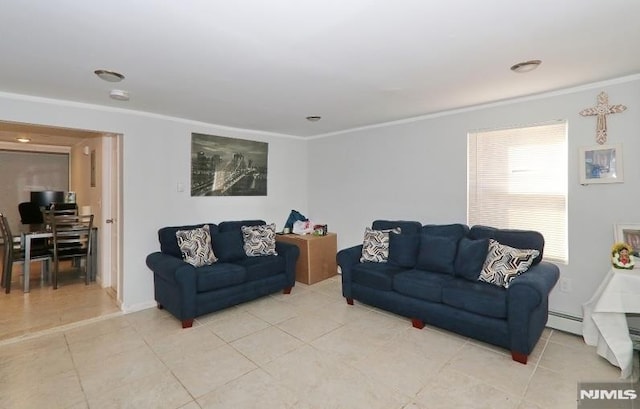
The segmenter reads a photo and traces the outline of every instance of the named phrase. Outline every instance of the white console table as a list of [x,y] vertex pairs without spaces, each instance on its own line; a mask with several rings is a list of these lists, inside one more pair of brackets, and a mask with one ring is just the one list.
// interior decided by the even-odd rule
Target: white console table
[[640,313],[640,270],[612,269],[608,273],[592,298],[583,305],[583,338],[588,345],[597,346],[597,353],[613,364],[621,368],[621,378],[628,378],[632,372],[633,348],[625,313]]

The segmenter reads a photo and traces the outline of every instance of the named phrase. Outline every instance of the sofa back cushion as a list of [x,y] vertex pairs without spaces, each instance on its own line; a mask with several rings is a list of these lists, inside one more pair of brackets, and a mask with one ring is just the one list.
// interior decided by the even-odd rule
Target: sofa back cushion
[[385,220],[379,219],[372,222],[372,229],[377,230],[384,230],[400,228],[400,234],[393,234],[389,236],[388,262],[393,265],[401,267],[414,267],[416,262],[418,252],[418,248],[420,240],[421,223],[416,221],[396,220]]
[[178,245],[176,234],[177,231],[191,230],[196,228],[200,228],[205,224],[209,225],[209,231],[211,236],[218,232],[218,226],[213,223],[203,223],[195,225],[171,226],[164,227],[158,230],[158,236],[161,252],[178,258],[182,258],[182,253]]
[[420,245],[416,268],[423,270],[452,274],[454,273],[454,265],[457,249],[458,241],[468,233],[468,226],[461,224],[451,224],[441,225],[429,224],[421,227],[420,231],[421,235]]
[[243,259],[247,257],[243,248],[244,243],[242,234],[240,230],[232,230],[224,232],[218,232],[211,236],[214,253],[220,262],[228,263]]
[[469,227],[464,224],[448,224],[442,225],[428,224],[423,226],[421,230],[422,234],[433,236],[447,237],[452,239],[456,241],[456,242],[467,235],[469,231]]
[[519,249],[531,249],[538,250],[539,254],[533,261],[532,266],[542,261],[544,245],[544,238],[540,232],[529,230],[503,229],[499,229],[491,227],[479,225],[474,225],[469,232],[468,237],[472,239],[493,239],[497,241],[501,244]]
[[421,239],[421,235],[417,234],[406,234],[403,233],[399,234],[389,234],[389,244],[388,263],[401,267],[412,268],[416,265]]
[[454,265],[455,275],[460,276],[471,281],[477,281],[487,257],[489,244],[489,239],[480,239],[474,240],[467,237],[460,239]]
[[241,232],[241,226],[254,226],[263,225],[267,223],[262,220],[255,219],[253,220],[226,221],[219,223],[218,228],[220,232],[235,231]]
[[454,274],[454,264],[457,248],[457,240],[451,237],[422,234],[421,237],[417,261],[416,265],[416,269],[434,272]]
[[401,230],[401,234],[420,234],[421,224],[416,221],[403,221],[381,220],[375,220],[372,224],[372,230],[387,230],[397,228],[399,227]]
[[212,235],[212,244],[214,252],[221,262],[232,262],[247,258],[244,247],[244,241],[241,228],[244,226],[257,226],[267,224],[262,220],[256,220],[223,221],[217,227],[217,233]]

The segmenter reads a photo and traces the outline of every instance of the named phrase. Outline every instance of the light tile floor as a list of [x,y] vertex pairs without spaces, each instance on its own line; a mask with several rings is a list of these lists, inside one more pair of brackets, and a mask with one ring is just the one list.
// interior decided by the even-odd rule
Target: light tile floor
[[15,263],[10,295],[5,293],[4,288],[0,289],[0,341],[39,332],[66,325],[119,313],[120,311],[115,301],[104,288],[95,282],[85,285],[84,278],[71,277],[61,274],[58,289],[54,290],[49,284],[40,281],[40,263],[33,263],[29,293],[23,293],[21,265]]
[[577,336],[547,329],[526,366],[513,362],[507,351],[435,328],[413,329],[408,320],[358,303],[349,307],[341,296],[339,276],[311,286],[297,284],[291,295],[277,294],[198,318],[191,329],[182,329],[179,322],[166,312],[155,308],[110,318],[28,339],[0,341],[0,408],[139,408],[196,409],[200,408],[401,409],[479,408],[537,409],[575,408],[577,381],[617,381],[620,371],[601,358]]

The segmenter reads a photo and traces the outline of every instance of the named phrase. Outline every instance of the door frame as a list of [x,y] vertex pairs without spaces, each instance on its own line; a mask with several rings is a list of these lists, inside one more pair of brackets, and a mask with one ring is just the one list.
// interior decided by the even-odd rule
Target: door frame
[[106,288],[114,297],[119,307],[122,308],[123,300],[122,253],[122,216],[122,134],[107,133],[102,136],[102,185],[101,202],[103,219],[101,223],[103,230],[101,234],[100,253],[99,257],[101,261],[102,280],[101,285]]

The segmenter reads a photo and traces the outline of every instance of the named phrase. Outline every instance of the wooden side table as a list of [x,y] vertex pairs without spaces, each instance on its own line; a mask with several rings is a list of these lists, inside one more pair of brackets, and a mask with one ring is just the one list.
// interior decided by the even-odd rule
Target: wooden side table
[[337,274],[337,265],[336,261],[337,247],[337,234],[328,232],[326,236],[286,234],[276,236],[276,240],[279,241],[296,245],[301,252],[296,264],[296,281],[306,284],[312,284],[324,280]]

